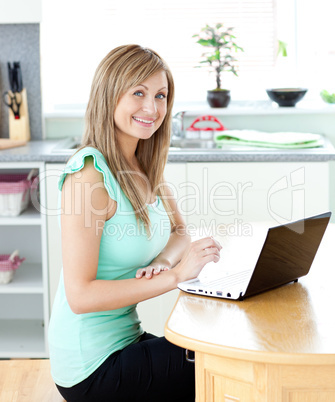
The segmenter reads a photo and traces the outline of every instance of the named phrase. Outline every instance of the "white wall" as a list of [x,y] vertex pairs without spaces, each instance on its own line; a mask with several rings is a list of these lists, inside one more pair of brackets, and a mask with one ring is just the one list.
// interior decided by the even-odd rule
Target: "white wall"
[[6,24],[33,23],[37,23],[41,22],[41,0],[0,0],[0,24]]

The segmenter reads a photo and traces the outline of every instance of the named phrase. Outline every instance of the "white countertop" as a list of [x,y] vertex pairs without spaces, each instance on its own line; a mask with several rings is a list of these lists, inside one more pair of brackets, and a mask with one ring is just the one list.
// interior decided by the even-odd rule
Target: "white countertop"
[[[277,149],[234,146],[226,147],[223,149],[186,149],[172,148],[170,149],[168,161],[172,163],[213,162],[278,162],[309,161],[314,162],[335,160],[335,149],[328,139],[325,139],[325,143],[324,147],[301,149]],[[52,163],[63,163],[67,161],[71,155],[62,153],[55,152],[55,148],[60,140],[43,140],[41,141],[31,141],[25,146],[0,151],[0,162],[23,162],[36,161]]]

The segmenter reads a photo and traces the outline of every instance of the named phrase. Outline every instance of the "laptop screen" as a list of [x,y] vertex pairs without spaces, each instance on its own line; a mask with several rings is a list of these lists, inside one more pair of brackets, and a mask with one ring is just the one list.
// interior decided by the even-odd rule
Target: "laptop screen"
[[249,283],[247,290],[244,296],[248,296],[295,280],[303,276],[308,274],[313,261],[331,216],[330,212],[281,226],[270,228],[254,271]]

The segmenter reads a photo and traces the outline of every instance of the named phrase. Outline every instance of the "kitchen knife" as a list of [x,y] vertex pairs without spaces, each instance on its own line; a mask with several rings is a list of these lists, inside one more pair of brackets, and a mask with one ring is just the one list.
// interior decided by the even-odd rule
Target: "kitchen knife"
[[23,88],[22,77],[20,62],[14,62],[12,67],[10,62],[7,63],[8,69],[8,74],[10,86],[10,88],[13,93],[20,92],[21,92]]

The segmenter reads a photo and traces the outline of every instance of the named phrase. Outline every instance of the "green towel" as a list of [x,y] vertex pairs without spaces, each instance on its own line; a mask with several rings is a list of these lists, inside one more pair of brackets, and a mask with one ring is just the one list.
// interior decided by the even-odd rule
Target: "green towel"
[[290,132],[279,132],[271,133],[252,130],[226,130],[216,135],[214,140],[218,148],[222,148],[226,145],[240,145],[254,147],[279,148],[286,149],[290,149],[311,148],[323,146],[324,141],[322,136],[318,134]]

